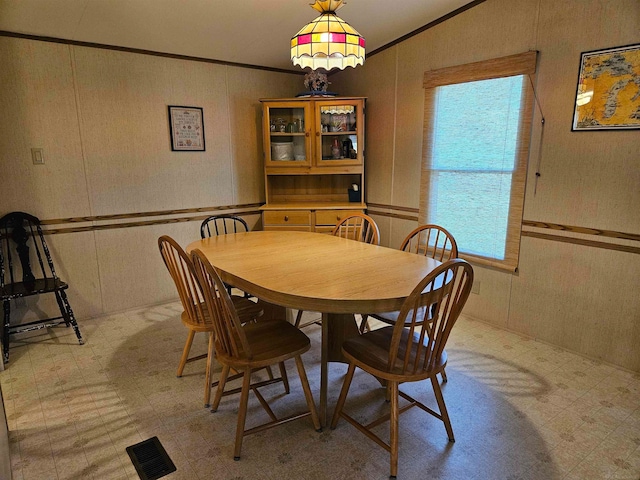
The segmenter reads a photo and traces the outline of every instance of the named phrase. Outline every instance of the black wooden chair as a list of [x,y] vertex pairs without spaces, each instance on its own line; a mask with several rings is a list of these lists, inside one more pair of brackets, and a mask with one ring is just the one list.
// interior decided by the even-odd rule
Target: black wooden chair
[[[0,218],[0,298],[4,309],[3,346],[4,363],[9,362],[9,349],[10,335],[54,326],[64,323],[73,328],[80,344],[84,342],[65,292],[69,285],[58,278],[38,218],[24,212],[12,212]],[[14,299],[54,292],[61,316],[42,319],[22,324],[10,325],[10,302]],[[32,268],[32,262],[37,260],[35,272]]]
[[250,230],[245,220],[240,217],[228,214],[222,214],[220,215],[214,215],[207,218],[201,223],[200,232],[202,239],[214,236],[230,233],[246,232]]

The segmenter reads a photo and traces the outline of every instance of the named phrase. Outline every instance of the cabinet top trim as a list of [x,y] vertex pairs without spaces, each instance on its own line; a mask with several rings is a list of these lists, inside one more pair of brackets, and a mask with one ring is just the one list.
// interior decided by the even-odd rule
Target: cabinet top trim
[[297,102],[307,101],[333,101],[356,100],[366,100],[368,97],[344,97],[338,96],[332,97],[312,96],[310,97],[305,97],[283,98],[262,98],[258,100],[261,102],[284,102],[282,101],[292,102],[299,101]]
[[365,203],[349,202],[325,202],[327,203],[319,202],[301,202],[297,203],[266,203],[259,209],[263,211],[274,210],[364,210],[368,207]]

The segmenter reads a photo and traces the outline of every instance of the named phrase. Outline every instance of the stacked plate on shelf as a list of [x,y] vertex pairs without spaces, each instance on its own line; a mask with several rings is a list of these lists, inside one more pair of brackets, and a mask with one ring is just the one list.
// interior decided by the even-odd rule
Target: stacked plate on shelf
[[271,157],[272,161],[289,160],[294,160],[293,147],[293,142],[271,142]]

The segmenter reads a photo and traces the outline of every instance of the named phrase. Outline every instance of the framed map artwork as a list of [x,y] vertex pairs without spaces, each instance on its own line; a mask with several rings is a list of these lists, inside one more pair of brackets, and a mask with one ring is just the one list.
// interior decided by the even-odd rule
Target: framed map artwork
[[640,129],[640,44],[595,51],[583,52],[581,56],[572,131]]
[[203,109],[199,107],[168,106],[170,130],[171,142],[171,147],[173,151],[205,151],[205,144],[203,120]]

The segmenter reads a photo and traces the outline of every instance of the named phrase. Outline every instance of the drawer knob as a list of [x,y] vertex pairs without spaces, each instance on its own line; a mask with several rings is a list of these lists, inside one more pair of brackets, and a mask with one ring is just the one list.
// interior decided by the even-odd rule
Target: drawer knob
[[284,216],[284,221],[288,221],[289,219],[289,217],[288,216]]
[[341,220],[341,217],[339,216],[336,217],[338,222],[339,221]]

